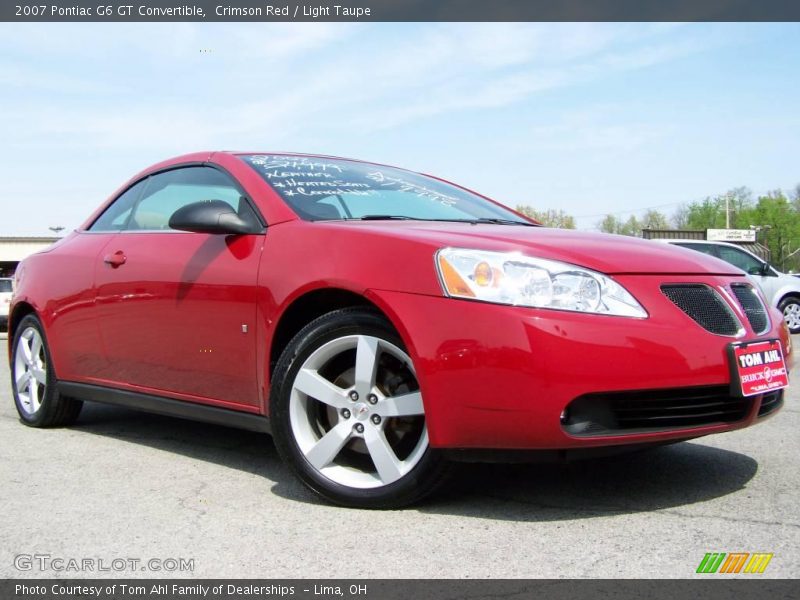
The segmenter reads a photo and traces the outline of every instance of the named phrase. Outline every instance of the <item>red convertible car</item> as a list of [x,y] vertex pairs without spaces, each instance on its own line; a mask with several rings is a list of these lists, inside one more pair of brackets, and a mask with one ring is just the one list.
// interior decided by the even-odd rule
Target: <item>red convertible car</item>
[[20,264],[10,314],[9,353],[14,400],[23,423],[36,427],[63,425],[75,421],[85,399],[272,433],[277,449],[303,482],[328,500],[350,506],[385,508],[412,504],[442,484],[453,461],[520,460],[543,454],[559,457],[673,442],[754,425],[781,408],[792,349],[784,322],[736,267],[700,253],[636,239],[546,228],[489,199],[441,179],[379,164],[315,155],[208,152],[177,157],[144,170],[125,184],[78,230]]

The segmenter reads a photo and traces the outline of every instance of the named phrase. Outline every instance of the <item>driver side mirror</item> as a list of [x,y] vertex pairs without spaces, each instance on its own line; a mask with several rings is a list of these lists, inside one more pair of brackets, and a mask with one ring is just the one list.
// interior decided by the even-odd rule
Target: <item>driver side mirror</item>
[[772,276],[772,273],[770,265],[768,262],[762,262],[759,266],[748,269],[748,273],[751,275],[756,275],[764,277],[768,276]]
[[189,204],[178,209],[169,219],[169,227],[173,229],[198,233],[219,234],[230,234],[241,235],[259,232],[254,224],[248,222],[241,218],[237,212],[226,202],[219,200],[206,200]]
[[763,264],[761,264],[757,266],[753,266],[747,269],[747,273],[750,275],[763,276],[764,274],[764,268]]

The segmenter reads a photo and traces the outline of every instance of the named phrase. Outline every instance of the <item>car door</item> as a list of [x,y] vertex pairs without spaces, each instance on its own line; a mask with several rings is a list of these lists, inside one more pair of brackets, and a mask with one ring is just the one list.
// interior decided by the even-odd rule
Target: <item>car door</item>
[[59,378],[69,381],[93,381],[107,370],[108,366],[101,339],[97,320],[95,279],[98,259],[123,228],[132,208],[144,187],[143,182],[138,182],[121,193],[86,230],[78,231],[57,242],[57,250],[48,253],[48,267],[53,276],[48,280],[47,287],[51,300],[43,312],[48,338]]
[[101,379],[114,386],[205,403],[243,407],[258,405],[255,332],[257,272],[263,245],[263,234],[229,235],[181,232],[169,228],[169,218],[177,209],[198,201],[221,200],[230,204],[244,218],[258,223],[259,219],[242,188],[228,174],[208,165],[176,168],[151,175],[126,220],[125,226],[103,253],[97,271],[97,317],[108,365]]

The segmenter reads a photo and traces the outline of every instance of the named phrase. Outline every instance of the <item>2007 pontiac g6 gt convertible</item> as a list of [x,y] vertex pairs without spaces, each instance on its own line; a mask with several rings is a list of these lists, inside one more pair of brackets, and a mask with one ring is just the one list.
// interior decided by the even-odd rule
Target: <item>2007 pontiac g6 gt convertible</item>
[[442,484],[453,461],[515,460],[538,453],[559,457],[673,442],[754,425],[781,408],[792,346],[782,319],[736,267],[700,253],[638,239],[545,228],[496,202],[441,179],[379,164],[315,155],[208,152],[178,157],[153,166],[132,178],[77,230],[19,265],[10,315],[9,353],[14,400],[22,422],[33,427],[63,426],[76,420],[84,400],[117,404],[159,413],[272,433],[278,451],[303,482],[326,499],[347,506],[386,508],[412,504]]

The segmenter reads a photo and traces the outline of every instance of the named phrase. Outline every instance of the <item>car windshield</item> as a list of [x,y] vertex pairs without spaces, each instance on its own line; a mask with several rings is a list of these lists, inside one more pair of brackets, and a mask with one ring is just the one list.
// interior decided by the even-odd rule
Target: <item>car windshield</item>
[[11,279],[0,279],[0,293],[8,293],[12,292],[12,283]]
[[354,161],[319,157],[265,154],[241,156],[283,198],[300,217],[306,220],[417,220],[482,222],[521,225],[533,225],[530,221],[473,193],[430,177],[395,168]]

